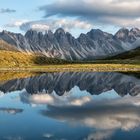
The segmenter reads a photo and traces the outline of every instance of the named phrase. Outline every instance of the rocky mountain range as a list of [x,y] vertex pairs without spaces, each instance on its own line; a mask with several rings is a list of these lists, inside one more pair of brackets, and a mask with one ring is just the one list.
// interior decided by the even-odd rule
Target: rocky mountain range
[[37,53],[45,55],[48,57],[52,57],[69,60],[87,60],[104,58],[110,56],[116,55],[129,50],[139,47],[140,43],[140,30],[137,28],[133,28],[130,30],[123,28],[121,29],[114,35],[102,31],[98,29],[93,29],[86,34],[82,34],[77,38],[73,37],[70,33],[66,32],[61,28],[58,28],[54,33],[50,31],[44,33],[35,31],[36,30],[31,30],[27,31],[25,35],[4,31],[0,33],[0,41],[2,41],[12,46],[14,50],[17,49],[17,51],[23,51],[29,53]]
[[64,95],[66,93],[71,91],[74,87],[78,87],[82,91],[86,90],[88,92],[93,95],[97,95],[107,91],[114,90],[121,96],[127,95],[128,94],[132,96],[138,95],[140,92],[140,79],[139,79],[135,77],[119,73],[107,72],[101,72],[103,73],[97,72],[63,72],[59,73],[46,73],[28,78],[24,78],[12,80],[8,81],[0,82],[0,91],[4,93],[6,93],[14,91],[20,91],[24,89],[26,89],[27,93],[30,94],[36,94],[40,93],[44,91],[49,94],[53,92],[60,96]]

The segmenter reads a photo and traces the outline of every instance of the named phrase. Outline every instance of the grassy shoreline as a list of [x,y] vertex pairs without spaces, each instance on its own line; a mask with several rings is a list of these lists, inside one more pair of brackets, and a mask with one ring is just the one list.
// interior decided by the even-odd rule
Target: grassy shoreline
[[73,72],[77,71],[80,72],[78,71],[84,72],[88,71],[99,72],[107,72],[111,71],[118,72],[130,72],[128,71],[136,72],[140,72],[140,65],[126,64],[63,64],[59,65],[42,65],[38,66],[38,65],[22,67],[2,67],[1,66],[0,71],[21,71],[38,72],[62,72],[69,71],[67,72],[71,71]]
[[47,73],[45,72],[51,73],[56,72],[116,72],[123,73],[129,75],[137,75],[137,77],[140,77],[140,65],[136,66],[123,64],[88,64],[67,64],[63,65],[50,65],[44,66],[46,65],[41,66],[37,66],[23,67],[10,67],[0,68],[0,82],[3,82],[9,80],[24,78],[26,78],[38,75],[42,73]]

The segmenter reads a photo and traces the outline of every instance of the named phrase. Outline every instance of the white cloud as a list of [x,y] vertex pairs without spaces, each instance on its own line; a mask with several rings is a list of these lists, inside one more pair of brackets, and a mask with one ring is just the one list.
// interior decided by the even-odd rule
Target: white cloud
[[73,124],[78,124],[93,128],[95,128],[98,130],[102,130],[106,131],[111,130],[115,131],[117,129],[121,129],[125,131],[128,131],[137,127],[140,126],[140,96],[136,96],[138,97],[128,97],[113,99],[110,100],[104,99],[100,101],[87,100],[85,104],[85,101],[80,107],[78,106],[73,106],[71,101],[67,100],[65,101],[68,105],[68,106],[61,102],[61,107],[57,102],[53,103],[53,106],[48,104],[49,111],[45,110],[44,110],[43,114],[53,118]]
[[139,27],[140,29],[140,18],[136,18],[134,19],[126,18],[128,19],[123,18],[109,17],[104,17],[100,19],[100,21],[105,23],[109,23],[113,25],[127,27],[131,27],[129,28],[135,27]]
[[53,137],[53,134],[45,133],[47,134],[43,134],[43,137],[49,139]]
[[[54,94],[45,94],[45,93],[33,95],[26,94],[24,91],[21,95],[21,100],[25,101],[31,104],[37,104],[35,105],[41,104],[45,104],[48,106],[49,110],[44,110],[43,114],[53,118],[58,119],[62,121],[71,122],[71,124],[81,124],[85,126],[95,128],[99,130],[103,130],[105,131],[112,130],[121,129],[125,131],[128,131],[137,127],[140,126],[140,96],[137,96],[133,97],[127,96],[122,98],[110,99],[112,100],[107,99],[103,99],[98,101],[94,101],[91,96],[88,96],[76,97],[71,94],[68,95],[70,96],[58,96]],[[94,137],[99,138],[99,135],[95,134]],[[103,135],[104,137],[107,135]],[[76,114],[74,113],[77,112]]]
[[51,29],[48,27],[50,26],[43,24],[45,25],[41,24],[32,24],[31,27],[31,29],[42,31]]
[[[57,95],[53,94],[39,93],[41,94],[29,95],[25,93],[27,92],[23,92],[20,97],[21,97],[21,99],[25,101],[25,99],[28,103],[36,105],[41,104],[45,104],[53,106],[57,106],[55,105],[60,106],[81,106],[91,101],[92,100],[91,96],[82,97],[78,98],[72,97],[74,96],[68,96],[60,97]],[[71,95],[70,92],[69,95]]]
[[[45,12],[44,17],[47,17],[47,20],[34,21],[22,20],[15,21],[11,23],[6,25],[8,27],[20,27],[20,29],[26,31],[30,29],[32,29],[40,31],[49,30],[53,30],[53,31],[60,27],[64,28],[67,31],[69,31],[77,29],[88,30],[94,27],[99,28],[112,28],[112,26],[118,29],[118,28],[123,27],[140,27],[140,14],[139,16],[140,10],[140,1],[138,0],[101,0],[103,1],[95,0],[77,0],[79,1],[73,0],[68,1],[66,0],[53,0],[55,1],[49,3],[48,5],[44,5],[40,7],[39,6],[39,10]],[[8,9],[1,9],[1,12],[15,12],[14,10]]]
[[28,20],[24,19],[20,20],[15,20],[11,21],[11,23],[5,25],[5,27],[12,27],[10,28],[15,27],[19,27],[24,23],[28,22]]
[[53,31],[60,27],[65,29],[66,31],[70,31],[72,29],[88,29],[92,28],[92,24],[89,23],[85,21],[75,20],[65,19],[61,19],[55,20],[49,19],[51,20],[46,20],[36,21],[28,22],[21,24],[20,29],[26,31],[30,29],[39,30],[37,31],[53,30]]
[[93,140],[91,139],[96,140],[101,140],[110,139],[110,138],[113,134],[114,132],[110,130],[108,131],[103,131],[95,132],[91,134],[89,134],[87,138],[83,139],[86,140]]
[[3,112],[8,113],[14,115],[18,113],[22,113],[23,111],[23,109],[10,108],[0,108],[0,112]]
[[58,0],[53,3],[45,6],[40,7],[39,10],[44,11],[45,11],[45,17],[59,16],[68,17],[74,17],[79,19],[83,21],[87,20],[88,21],[91,23],[97,24],[101,24],[121,26],[136,26],[140,27],[139,22],[136,20],[140,18],[139,12],[140,14],[140,1],[138,0],[101,0],[103,1],[95,0],[81,0],[77,1],[73,0],[69,1],[63,0]]
[[102,0],[102,2],[101,2],[98,0],[81,0],[77,1],[73,0],[69,1],[63,0],[58,0],[52,4],[40,7],[40,10],[44,10],[46,11],[46,15],[55,15],[59,14],[66,15],[85,16],[94,16],[92,17],[99,16],[109,15],[120,16],[139,16],[140,6],[140,1],[130,0],[129,1],[123,0],[119,1],[115,0]]
[[0,28],[0,32],[3,30],[1,26]]

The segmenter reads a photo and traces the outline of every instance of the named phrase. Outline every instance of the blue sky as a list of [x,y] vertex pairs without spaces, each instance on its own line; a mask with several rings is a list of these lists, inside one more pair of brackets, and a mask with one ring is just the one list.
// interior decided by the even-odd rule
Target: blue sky
[[48,2],[48,0],[1,0],[0,9],[7,9],[7,8],[16,10],[16,12],[10,13],[1,13],[0,15],[1,19],[2,19],[0,23],[0,27],[6,29],[10,29],[8,30],[19,32],[19,29],[17,27],[13,28],[9,28],[5,26],[8,24],[12,24],[13,22],[25,20],[29,20],[29,21],[42,19],[43,15],[42,12],[37,12],[38,7],[44,4],[47,4]]
[[0,9],[0,15],[1,19],[0,26],[0,30],[8,30],[14,32],[20,32],[24,34],[27,30],[31,29],[40,30],[38,31],[50,30],[54,31],[58,28],[61,27],[70,32],[75,36],[78,36],[82,32],[86,32],[93,28],[99,28],[103,30],[111,33],[115,33],[119,28],[124,27],[128,28],[137,27],[139,28],[140,24],[140,15],[139,17],[140,9],[140,0],[102,0],[102,3],[98,0],[70,0],[72,1],[66,0],[1,0]]

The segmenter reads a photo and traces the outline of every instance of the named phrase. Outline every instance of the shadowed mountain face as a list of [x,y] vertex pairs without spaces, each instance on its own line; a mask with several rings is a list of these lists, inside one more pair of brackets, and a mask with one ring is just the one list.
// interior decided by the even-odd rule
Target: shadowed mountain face
[[1,91],[5,93],[13,91],[21,90],[26,89],[27,92],[31,94],[36,94],[45,90],[45,92],[50,94],[54,91],[57,95],[61,96],[65,93],[70,91],[75,87],[79,87],[80,90],[83,91],[85,90],[91,94],[96,95],[100,94],[107,91],[114,90],[121,96],[123,96],[129,94],[133,96],[134,96],[140,93],[140,79],[137,78],[132,76],[119,73],[105,72],[100,72],[102,73],[96,72],[68,72],[64,73],[47,73],[32,77],[29,78],[19,79],[12,80],[0,83],[0,91]]
[[113,59],[129,59],[134,60],[135,59],[139,60],[140,58],[140,47],[135,48],[137,49],[130,50],[125,52],[121,54],[119,54],[115,56],[109,58],[107,58],[112,60]]
[[22,51],[32,53],[40,53],[45,55],[49,57],[53,57],[58,58],[69,60],[87,60],[103,58],[121,53],[135,48],[139,46],[140,44],[140,30],[136,28],[134,28],[130,30],[122,28],[114,35],[104,32],[98,29],[93,29],[86,34],[82,34],[77,38],[73,37],[70,33],[66,32],[61,28],[59,28],[54,33],[50,31],[49,31],[44,34],[43,33],[31,30],[27,31],[26,35],[12,33],[10,32],[4,31],[0,33],[0,39],[14,47],[19,51]]

